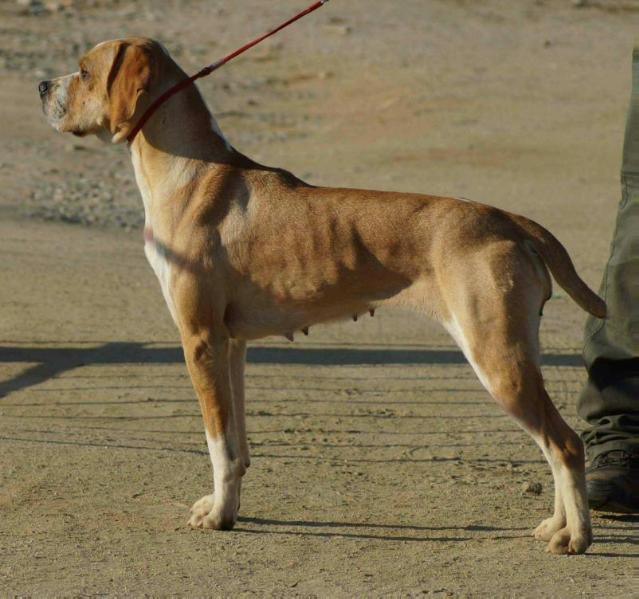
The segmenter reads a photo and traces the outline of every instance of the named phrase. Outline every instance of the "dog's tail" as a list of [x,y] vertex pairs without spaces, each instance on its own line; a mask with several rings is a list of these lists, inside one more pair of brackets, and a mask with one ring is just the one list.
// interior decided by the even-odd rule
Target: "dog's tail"
[[606,317],[607,309],[606,302],[587,286],[587,285],[579,276],[568,253],[564,247],[550,232],[540,225],[522,216],[510,213],[510,215],[515,222],[523,231],[545,263],[548,267],[557,283],[564,289],[577,304],[592,315],[602,319]]

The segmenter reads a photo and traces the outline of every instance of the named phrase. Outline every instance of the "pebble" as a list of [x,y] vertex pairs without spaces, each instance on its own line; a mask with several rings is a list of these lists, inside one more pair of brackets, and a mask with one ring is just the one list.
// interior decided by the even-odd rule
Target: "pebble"
[[82,178],[71,178],[61,182],[45,181],[28,197],[23,207],[23,211],[27,216],[39,219],[69,222],[78,224],[120,228],[128,230],[141,228],[144,220],[144,211],[137,191],[129,181],[121,181],[117,183],[113,180],[99,181]]
[[41,1],[37,0],[17,0],[17,4],[24,9],[24,14],[36,16],[42,14],[45,10],[45,6]]
[[333,32],[338,34],[341,35],[349,35],[352,31],[352,27],[348,25],[335,25],[331,24],[326,26],[326,28]]
[[541,495],[543,488],[541,483],[536,481],[528,481],[524,482],[521,488],[523,494],[528,494]]

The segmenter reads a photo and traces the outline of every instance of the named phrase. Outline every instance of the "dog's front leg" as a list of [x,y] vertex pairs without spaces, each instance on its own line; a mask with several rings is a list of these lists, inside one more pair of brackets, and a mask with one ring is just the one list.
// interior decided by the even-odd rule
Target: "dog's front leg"
[[245,365],[246,349],[246,341],[234,339],[230,341],[230,351],[229,356],[230,362],[231,384],[233,399],[234,412],[236,423],[239,448],[239,453],[245,468],[248,468],[250,464],[250,454],[246,432],[245,413],[244,369]]
[[245,467],[239,451],[239,444],[231,390],[230,369],[230,342],[228,337],[207,332],[206,334],[183,334],[183,344],[186,361],[199,401],[204,422],[207,441],[213,469],[214,493],[204,497],[194,504],[189,522],[190,526],[225,530],[231,529],[236,521],[239,502],[240,480],[245,471]]

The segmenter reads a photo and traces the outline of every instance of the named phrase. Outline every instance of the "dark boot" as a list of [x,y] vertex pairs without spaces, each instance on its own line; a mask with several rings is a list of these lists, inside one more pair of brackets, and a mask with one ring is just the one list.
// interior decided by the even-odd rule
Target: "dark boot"
[[613,450],[595,455],[587,470],[587,483],[589,506],[593,509],[609,512],[630,513],[639,513],[639,451]]

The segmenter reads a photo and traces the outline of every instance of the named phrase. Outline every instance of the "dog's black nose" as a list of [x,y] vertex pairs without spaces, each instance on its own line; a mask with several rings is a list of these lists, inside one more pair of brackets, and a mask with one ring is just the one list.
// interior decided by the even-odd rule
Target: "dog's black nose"
[[50,85],[49,81],[41,81],[38,85],[38,90],[41,97],[45,95],[48,91]]

